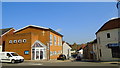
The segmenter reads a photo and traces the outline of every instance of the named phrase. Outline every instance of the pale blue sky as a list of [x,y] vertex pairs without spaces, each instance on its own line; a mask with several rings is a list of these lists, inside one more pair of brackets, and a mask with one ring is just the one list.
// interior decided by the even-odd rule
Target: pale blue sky
[[95,32],[107,21],[111,18],[113,17],[117,17],[118,15],[117,11],[116,4],[115,2],[79,2],[13,2],[4,2],[2,7],[3,15],[2,19],[3,21],[3,28],[15,27],[13,28],[18,29],[19,29],[28,25],[36,25],[51,28],[55,30],[59,30],[61,34],[65,35],[64,36],[64,40],[70,43],[74,43],[75,42],[80,44],[81,43],[85,43],[91,41],[95,39]]
[[0,2],[0,30],[2,27],[2,2]]
[[118,0],[1,0],[4,2],[116,2]]

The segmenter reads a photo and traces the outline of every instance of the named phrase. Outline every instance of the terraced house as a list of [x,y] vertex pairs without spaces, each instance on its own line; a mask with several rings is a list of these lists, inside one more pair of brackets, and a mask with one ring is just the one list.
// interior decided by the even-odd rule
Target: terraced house
[[42,27],[33,25],[29,25],[27,26],[22,28],[13,32],[15,33],[12,35],[6,35],[6,37],[7,37],[5,41],[6,41],[5,44],[5,51],[15,52],[22,56],[27,60],[44,60],[57,59],[58,55],[62,53],[62,37],[64,36],[59,33],[55,31],[50,28]]

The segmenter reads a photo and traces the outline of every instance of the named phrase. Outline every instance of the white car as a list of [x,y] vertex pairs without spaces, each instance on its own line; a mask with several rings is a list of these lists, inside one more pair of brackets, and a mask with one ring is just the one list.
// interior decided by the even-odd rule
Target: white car
[[1,62],[9,62],[13,63],[18,62],[23,62],[24,60],[24,58],[23,57],[18,55],[17,53],[13,52],[0,52],[0,56]]

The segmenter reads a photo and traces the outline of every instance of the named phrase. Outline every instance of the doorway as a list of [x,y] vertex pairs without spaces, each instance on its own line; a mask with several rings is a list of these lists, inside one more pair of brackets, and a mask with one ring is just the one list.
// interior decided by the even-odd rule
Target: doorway
[[36,41],[32,46],[32,52],[31,50],[32,54],[32,60],[41,60],[46,59],[46,45],[42,44],[40,41]]
[[45,59],[45,50],[42,48],[34,48],[36,49],[32,49],[32,60],[41,60]]
[[5,51],[5,41],[3,41],[2,47],[2,51]]

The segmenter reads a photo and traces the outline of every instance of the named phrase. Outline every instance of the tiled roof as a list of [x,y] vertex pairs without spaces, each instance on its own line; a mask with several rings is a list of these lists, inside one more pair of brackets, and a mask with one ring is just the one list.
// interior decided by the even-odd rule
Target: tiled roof
[[4,29],[0,29],[0,37],[2,35],[11,29],[13,28],[6,28]]
[[96,33],[96,34],[101,31],[113,29],[118,28],[120,28],[120,18],[114,18],[116,19],[112,19],[105,23]]

